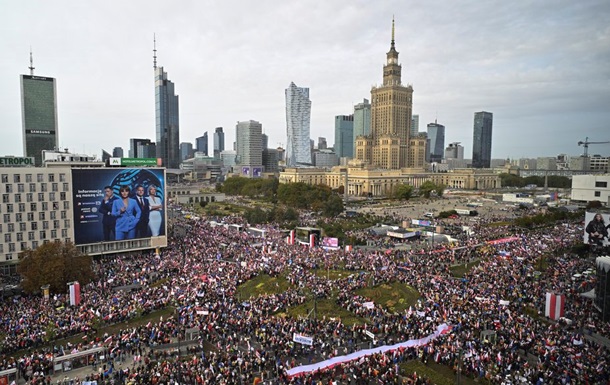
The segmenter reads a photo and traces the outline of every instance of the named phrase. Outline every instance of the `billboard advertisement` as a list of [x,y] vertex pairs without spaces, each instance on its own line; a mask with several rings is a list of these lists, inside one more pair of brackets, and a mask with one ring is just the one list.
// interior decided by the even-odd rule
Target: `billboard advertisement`
[[102,168],[98,169],[72,169],[75,244],[80,245],[161,236],[166,236],[166,218],[165,197],[166,193],[165,174],[165,169],[151,168],[120,169],[112,168]]
[[606,213],[586,212],[585,215],[585,230],[583,236],[584,243],[602,246],[610,246],[610,241],[608,237],[610,229],[610,214]]
[[330,237],[324,237],[322,240],[322,246],[325,247],[338,247],[338,238]]

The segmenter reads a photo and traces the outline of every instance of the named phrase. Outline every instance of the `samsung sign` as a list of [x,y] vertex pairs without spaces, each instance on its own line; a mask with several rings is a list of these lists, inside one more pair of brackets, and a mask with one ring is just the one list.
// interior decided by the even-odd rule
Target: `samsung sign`
[[0,157],[0,166],[35,166],[34,157]]

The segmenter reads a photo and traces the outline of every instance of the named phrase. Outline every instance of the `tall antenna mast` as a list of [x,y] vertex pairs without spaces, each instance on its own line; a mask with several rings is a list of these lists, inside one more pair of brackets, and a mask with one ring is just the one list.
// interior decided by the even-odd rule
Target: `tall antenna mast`
[[156,51],[157,53],[156,46],[156,36],[154,33],[153,38],[153,66],[156,71],[157,67],[157,60]]
[[33,65],[33,61],[32,50],[30,46],[30,66],[28,67],[30,70],[30,75],[32,76],[34,75],[34,71],[35,67]]

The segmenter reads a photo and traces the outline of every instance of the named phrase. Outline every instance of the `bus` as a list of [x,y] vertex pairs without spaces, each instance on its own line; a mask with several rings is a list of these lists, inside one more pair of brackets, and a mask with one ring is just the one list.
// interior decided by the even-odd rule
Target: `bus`
[[469,216],[477,216],[478,214],[479,213],[475,210],[467,209],[455,209],[455,210],[458,215]]

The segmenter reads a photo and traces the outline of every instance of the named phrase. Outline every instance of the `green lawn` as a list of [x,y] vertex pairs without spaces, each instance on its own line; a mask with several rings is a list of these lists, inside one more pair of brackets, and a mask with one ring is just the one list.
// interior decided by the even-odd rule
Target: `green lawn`
[[[424,376],[429,378],[432,384],[439,385],[452,385],[457,383],[456,375],[453,370],[453,369],[445,365],[438,364],[434,362],[430,362],[426,365],[418,360],[413,360],[408,362],[407,362],[400,365],[402,375],[407,376],[414,373],[414,372],[421,376]],[[477,382],[473,379],[462,375],[461,384],[470,385],[480,384],[485,382]]]
[[415,304],[420,295],[415,289],[405,284],[398,282],[393,282],[391,283],[386,283],[372,287],[367,287],[356,290],[355,293],[362,296],[369,298],[377,305],[382,306],[391,311],[400,312]]
[[317,269],[313,270],[313,274],[319,277],[326,278],[333,280],[344,279],[351,275],[358,275],[359,271],[339,269]]
[[286,313],[277,315],[282,315],[286,314],[294,318],[311,316],[309,317],[314,318],[314,313],[313,310],[316,304],[316,315],[318,319],[326,318],[327,319],[340,317],[343,324],[347,326],[351,326],[355,324],[362,324],[367,323],[365,319],[359,317],[336,304],[334,299],[320,299],[314,305],[314,300],[310,300],[300,305],[293,307],[287,309]]
[[257,276],[238,286],[237,291],[238,297],[242,299],[247,299],[251,297],[255,297],[267,294],[277,294],[285,292],[291,287],[288,281],[283,276],[273,277],[265,274]]
[[468,273],[472,270],[471,269],[479,265],[481,262],[480,260],[476,260],[467,264],[462,264],[451,266],[450,269],[454,277],[461,278],[462,278]]

